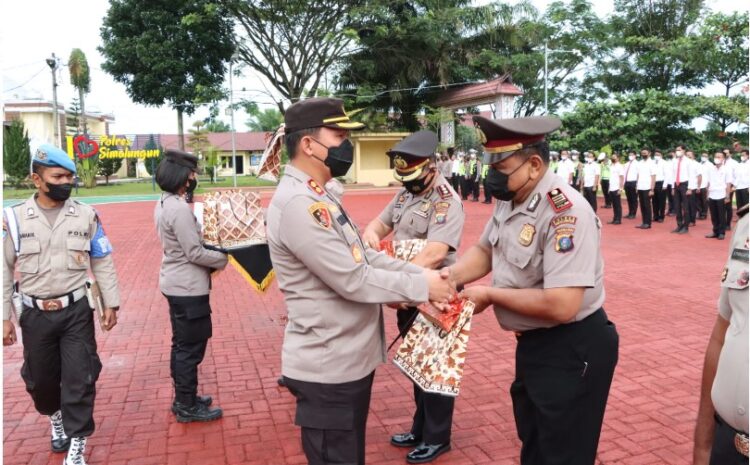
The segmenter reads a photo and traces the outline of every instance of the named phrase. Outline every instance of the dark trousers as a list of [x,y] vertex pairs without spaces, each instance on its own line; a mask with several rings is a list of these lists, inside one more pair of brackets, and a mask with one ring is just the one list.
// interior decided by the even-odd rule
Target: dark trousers
[[170,362],[170,373],[174,382],[175,396],[176,401],[188,406],[194,405],[198,387],[198,366],[203,360],[207,346],[208,340],[212,335],[211,312],[208,295],[198,296],[164,296],[168,299],[172,333],[172,342]]
[[93,412],[96,394],[95,384],[101,371],[102,365],[98,356],[92,309],[88,305],[88,299],[84,298],[59,311],[47,312],[25,307],[19,322],[22,331],[24,364],[21,369],[21,375],[37,411],[43,415],[51,415],[61,409],[66,434],[70,437],[87,437],[94,433],[95,427]]
[[611,202],[609,196],[607,195],[609,191],[609,183],[610,183],[609,179],[602,179],[601,181],[601,185],[602,191],[604,195],[605,205],[605,207],[609,207],[611,206]]
[[301,427],[302,446],[309,465],[365,465],[365,436],[374,372],[359,380],[336,384],[330,384],[307,382],[284,377],[287,388],[296,397],[296,407],[295,424]]
[[676,216],[677,226],[679,228],[688,228],[689,218],[689,208],[688,203],[689,197],[687,194],[687,182],[683,182],[675,186],[674,197],[674,207]]
[[455,174],[451,177],[450,182],[454,190],[454,191],[458,193],[460,189],[459,186],[459,174]]
[[584,197],[590,205],[594,212],[598,211],[597,210],[597,205],[596,192],[593,187],[584,187],[583,195]]
[[[413,389],[416,408],[410,432],[427,444],[442,444],[450,442],[455,398],[433,393],[426,393],[414,383]],[[404,334],[411,325],[418,312],[417,308],[411,307],[406,310],[397,310],[397,323],[400,333]]]
[[708,189],[706,188],[699,189],[698,206],[698,214],[700,219],[706,218],[708,213]]
[[668,205],[668,213],[670,214],[674,214],[675,210],[674,209],[674,200],[673,187],[671,186],[667,186],[666,189],[666,197]]
[[642,224],[651,225],[652,221],[651,199],[649,196],[650,190],[637,190],[638,194],[639,202],[641,208],[642,220]]
[[465,192],[466,184],[465,176],[461,175],[457,175],[457,182],[458,188],[454,190],[465,200],[466,196]]
[[663,220],[665,216],[665,209],[666,193],[663,186],[663,181],[656,181],[655,183],[654,194],[652,198],[652,203],[653,215],[655,220]]
[[709,465],[748,465],[748,457],[744,456],[737,451],[734,443],[734,439],[737,432],[732,427],[728,425],[717,415],[715,415],[716,423]]
[[622,217],[622,210],[620,190],[610,191],[608,194],[613,211],[613,221],[621,221]]
[[489,189],[487,183],[487,179],[486,176],[483,180],[484,197],[484,201],[487,203],[491,203],[492,201],[492,197]]
[[733,204],[734,192],[731,192],[729,198],[729,202],[725,204],[726,226],[726,230],[731,230],[731,226],[733,215]]
[[699,190],[697,189],[693,189],[691,194],[688,198],[689,219],[690,223],[695,223],[697,218]]
[[725,212],[724,199],[708,199],[710,215],[713,229],[713,234],[718,235],[724,234],[726,229]]
[[516,377],[510,388],[518,435],[522,442],[521,465],[594,465],[595,458],[609,391],[618,357],[619,338],[615,326],[607,320],[606,313],[601,309],[584,320],[547,329],[528,331],[519,336],[516,353]]
[[738,210],[749,203],[749,195],[748,188],[744,188],[742,189],[738,189],[734,192],[736,192],[736,196],[737,208]]
[[628,207],[628,216],[634,217],[636,215],[638,207],[638,199],[636,187],[636,181],[627,181],[625,184],[625,191]]
[[480,185],[482,183],[478,180],[474,180],[472,188],[473,200],[478,201],[480,193]]

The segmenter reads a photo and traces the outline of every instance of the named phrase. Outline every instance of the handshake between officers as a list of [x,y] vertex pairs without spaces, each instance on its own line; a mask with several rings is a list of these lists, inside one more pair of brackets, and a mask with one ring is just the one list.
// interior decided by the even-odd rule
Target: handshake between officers
[[[45,143],[32,154],[31,178],[38,190],[30,199],[3,210],[4,275],[3,332],[3,345],[13,345],[16,340],[16,331],[11,319],[11,306],[15,307],[17,320],[23,335],[23,363],[21,375],[38,412],[49,417],[51,425],[51,449],[55,452],[67,452],[64,465],[85,465],[84,454],[87,438],[95,429],[93,413],[96,390],[95,385],[102,367],[97,351],[93,316],[94,298],[88,276],[89,269],[96,279],[103,303],[99,317],[101,326],[106,332],[116,325],[120,298],[110,242],[93,207],[69,199],[77,167],[65,152]],[[19,272],[19,282],[13,283],[14,271]]]
[[285,115],[285,141],[290,161],[267,210],[267,232],[270,252],[277,278],[287,306],[288,318],[282,349],[282,374],[286,385],[296,399],[295,424],[301,427],[302,446],[309,464],[364,464],[366,424],[375,367],[386,360],[385,331],[381,303],[407,303],[411,305],[431,301],[439,305],[446,302],[456,290],[437,271],[424,269],[414,264],[391,258],[366,246],[355,225],[337,198],[322,187],[333,178],[345,175],[353,163],[354,148],[348,137],[349,131],[363,128],[362,124],[350,120],[340,100],[331,98],[313,98],[291,105]]

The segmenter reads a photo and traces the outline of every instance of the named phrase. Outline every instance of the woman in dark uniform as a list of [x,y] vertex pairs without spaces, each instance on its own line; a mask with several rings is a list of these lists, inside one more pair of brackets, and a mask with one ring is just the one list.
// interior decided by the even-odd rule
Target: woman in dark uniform
[[211,309],[209,304],[210,274],[214,269],[223,269],[228,262],[225,253],[205,249],[202,244],[200,227],[185,199],[185,194],[194,191],[196,185],[197,157],[177,150],[168,150],[156,171],[156,181],[163,191],[155,209],[155,222],[163,250],[160,278],[160,290],[168,300],[172,332],[172,343],[170,369],[175,389],[175,399],[171,408],[178,422],[207,421],[216,420],[222,416],[222,409],[209,407],[212,401],[211,396],[197,396],[197,368],[203,359],[208,341],[212,334]]

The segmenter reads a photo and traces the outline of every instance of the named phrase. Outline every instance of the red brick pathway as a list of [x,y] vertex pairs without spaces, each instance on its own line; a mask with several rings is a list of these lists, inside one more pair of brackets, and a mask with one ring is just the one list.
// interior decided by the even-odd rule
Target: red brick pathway
[[[91,464],[305,464],[299,441],[299,433],[292,423],[294,411],[293,397],[277,386],[285,312],[282,297],[276,286],[260,297],[231,269],[218,276],[212,296],[214,335],[200,370],[201,392],[212,394],[226,414],[222,421],[204,424],[177,424],[169,411],[172,393],[168,367],[170,335],[167,306],[157,287],[160,252],[152,220],[153,201],[97,207],[113,243],[123,302],[119,325],[109,334],[98,334],[99,351],[104,367],[99,381],[96,413],[97,430],[88,445]],[[704,239],[710,225],[705,220],[683,237],[668,233],[675,225],[672,217],[645,232],[632,227],[640,222],[626,220],[622,226],[604,226],[603,243],[606,270],[607,312],[617,324],[621,339],[620,358],[606,415],[598,458],[601,464],[685,464],[689,462],[703,353],[715,316],[719,277],[727,252],[728,242]],[[513,376],[514,337],[500,329],[491,312],[484,312],[472,324],[471,348],[462,389],[454,415],[453,451],[440,458],[435,464],[517,464],[519,452],[508,389]],[[49,453],[49,423],[36,413],[18,375],[22,360],[21,345],[4,349],[4,464],[59,464],[64,456]],[[368,427],[367,464],[401,464],[406,451],[388,445],[389,436],[408,427],[412,413],[411,384],[394,366],[387,364],[377,370]],[[345,206],[362,227],[389,201],[389,194],[348,193]],[[469,202],[462,250],[476,242],[490,213],[492,206]],[[386,310],[388,338],[395,336],[395,316]],[[601,210],[603,223],[611,218],[611,210]]]

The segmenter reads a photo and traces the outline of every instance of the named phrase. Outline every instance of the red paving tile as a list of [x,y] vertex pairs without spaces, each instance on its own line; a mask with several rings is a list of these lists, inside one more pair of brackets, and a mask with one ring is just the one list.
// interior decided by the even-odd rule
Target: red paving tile
[[[285,322],[283,300],[276,286],[260,297],[231,269],[216,277],[212,297],[214,335],[200,370],[201,392],[210,393],[225,412],[223,420],[205,424],[178,425],[169,411],[172,390],[168,367],[170,335],[167,305],[157,288],[160,252],[152,220],[153,202],[102,205],[97,208],[114,245],[123,303],[118,326],[110,333],[96,335],[104,368],[99,381],[96,413],[97,430],[88,445],[91,465],[180,464],[305,464],[297,428],[293,426],[294,403],[292,397],[275,383],[280,370],[280,347]],[[684,464],[689,462],[703,354],[715,316],[719,277],[727,252],[728,242],[704,239],[710,225],[705,220],[683,237],[669,233],[675,222],[670,218],[648,231],[634,229],[637,219],[618,226],[604,225],[603,238],[607,298],[605,308],[618,327],[621,339],[620,356],[603,428],[598,461],[602,464]],[[454,417],[453,451],[434,462],[438,465],[518,463],[519,448],[508,391],[513,375],[515,338],[500,329],[491,312],[485,312],[474,320],[464,383]],[[63,455],[48,453],[49,423],[35,412],[18,373],[23,359],[20,345],[4,349],[4,464],[60,464]],[[388,445],[389,436],[408,427],[412,412],[411,385],[395,366],[388,364],[377,369],[368,427],[367,462],[374,465],[404,463],[405,451]],[[362,228],[390,199],[389,193],[347,193],[345,205]],[[462,251],[477,241],[492,206],[469,202]],[[396,336],[395,316],[386,310],[388,338]],[[611,218],[611,210],[601,210],[603,223]]]

